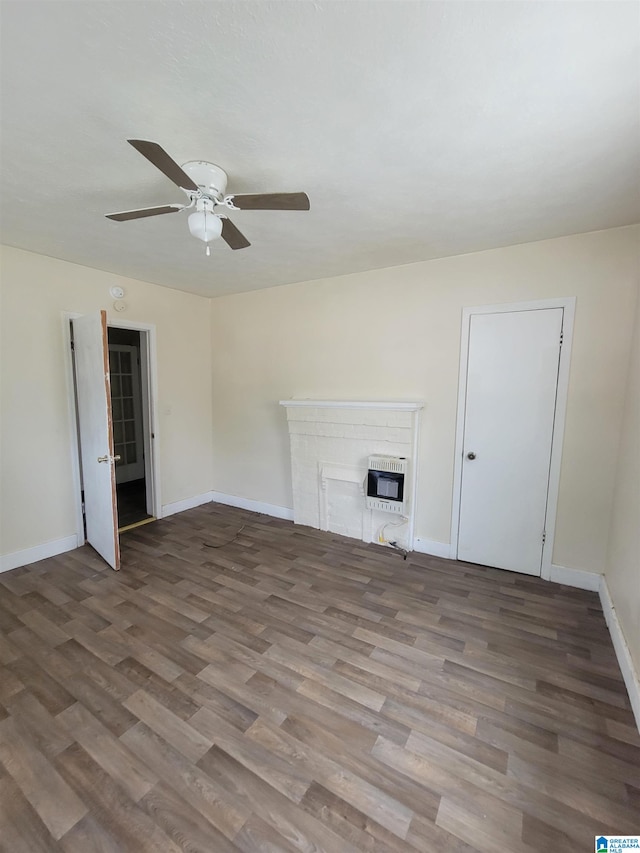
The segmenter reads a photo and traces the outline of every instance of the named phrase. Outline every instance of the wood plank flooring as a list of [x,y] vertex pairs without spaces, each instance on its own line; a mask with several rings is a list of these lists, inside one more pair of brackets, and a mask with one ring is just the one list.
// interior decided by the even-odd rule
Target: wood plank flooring
[[123,534],[123,570],[114,574],[89,547],[0,575],[0,850],[100,853],[268,851],[508,853],[592,851],[594,835],[640,833],[640,741],[597,596],[521,575],[418,555],[408,556],[255,514],[210,504]]

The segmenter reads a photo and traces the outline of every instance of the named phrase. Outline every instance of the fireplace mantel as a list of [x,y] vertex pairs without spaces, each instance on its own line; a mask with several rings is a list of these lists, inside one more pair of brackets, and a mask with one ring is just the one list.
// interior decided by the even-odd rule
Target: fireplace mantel
[[418,411],[424,407],[424,403],[420,401],[409,402],[401,401],[363,401],[329,400],[291,399],[278,401],[280,405],[286,408],[295,407],[301,407],[305,406],[315,408],[376,409],[403,411]]

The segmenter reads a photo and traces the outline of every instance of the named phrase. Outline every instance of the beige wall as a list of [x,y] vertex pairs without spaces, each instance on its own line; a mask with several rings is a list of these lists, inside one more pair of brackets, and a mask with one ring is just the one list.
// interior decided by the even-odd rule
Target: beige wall
[[607,585],[637,672],[640,673],[640,296],[639,292],[635,315],[635,328],[629,369],[612,514],[611,531],[606,572]]
[[[128,311],[109,317],[156,324],[158,341],[160,486],[164,505],[213,490],[289,508],[292,504],[286,416],[277,400],[290,397],[425,400],[421,441],[416,536],[433,541],[449,542],[461,311],[462,306],[576,295],[577,304],[554,563],[599,572],[605,567],[638,272],[638,227],[630,227],[220,298],[208,300],[6,247],[1,256],[1,351],[2,433],[0,449],[1,554],[7,554],[73,535],[75,523],[69,416],[63,350],[62,313],[92,311],[113,304],[108,290],[115,282],[126,288]],[[624,511],[633,489],[621,462],[608,564],[613,598],[623,601],[623,611],[634,606],[624,592],[632,573]],[[393,345],[387,349],[371,347],[371,329],[383,319]],[[639,624],[636,612],[621,616],[627,624]],[[630,443],[629,411],[627,407],[624,442]]]
[[[634,226],[218,298],[211,302],[213,365],[215,490],[281,506],[292,507],[286,416],[276,401],[288,397],[425,400],[420,452],[416,536],[449,543],[461,318],[462,306],[576,296],[577,304],[554,558],[558,565],[598,572],[604,571],[638,271],[639,228]],[[383,330],[390,344],[376,347],[376,329]]]
[[[157,434],[160,457],[162,504],[167,504],[210,491],[212,479],[211,450],[212,421],[209,301],[200,297],[10,248],[4,247],[0,261],[1,283],[1,368],[2,434],[0,448],[0,553],[8,554],[73,535],[76,529],[69,415],[63,340],[63,312],[84,313],[107,307],[109,319],[155,324],[157,332],[158,403],[159,420]],[[109,288],[115,284],[125,287],[127,310],[119,315],[113,312]]]

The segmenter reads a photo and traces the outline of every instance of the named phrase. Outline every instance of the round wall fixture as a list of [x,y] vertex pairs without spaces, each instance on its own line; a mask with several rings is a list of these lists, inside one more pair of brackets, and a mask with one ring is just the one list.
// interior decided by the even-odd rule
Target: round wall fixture
[[115,311],[120,312],[125,311],[127,306],[125,302],[120,300],[116,300],[113,304]]
[[114,299],[118,300],[124,298],[125,292],[123,288],[119,286],[112,286],[110,289],[110,294]]

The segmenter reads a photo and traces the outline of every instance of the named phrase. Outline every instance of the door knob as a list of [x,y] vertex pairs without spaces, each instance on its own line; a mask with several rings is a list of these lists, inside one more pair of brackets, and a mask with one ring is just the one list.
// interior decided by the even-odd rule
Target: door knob
[[97,458],[98,463],[107,462],[111,459],[112,462],[120,461],[121,457],[120,455],[116,455],[110,458],[108,454],[103,456]]
[[473,460],[476,458],[476,454],[474,452],[470,452],[466,455],[469,460]]

